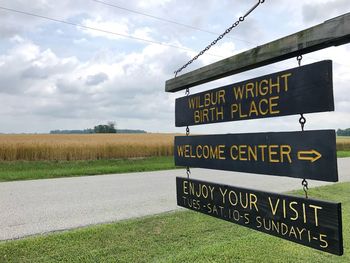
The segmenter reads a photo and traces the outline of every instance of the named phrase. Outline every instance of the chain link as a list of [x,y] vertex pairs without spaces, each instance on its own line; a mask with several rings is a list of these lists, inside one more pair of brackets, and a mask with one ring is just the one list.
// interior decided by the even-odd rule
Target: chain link
[[186,169],[187,178],[188,180],[191,173],[190,168],[190,167],[187,166]]
[[304,127],[306,122],[306,119],[303,115],[302,113],[300,119],[299,117],[299,122],[301,126],[302,131],[304,131]]
[[302,184],[304,192],[305,192],[305,197],[308,198],[308,192],[307,192],[309,188],[308,187],[308,181],[307,183],[306,179],[303,179],[301,184]]
[[301,66],[301,62],[303,58],[303,56],[302,55],[298,55],[297,58],[298,63],[299,67]]
[[186,128],[186,136],[189,136],[190,132],[190,130],[188,126]]
[[176,77],[178,73],[179,73],[188,66],[196,60],[213,46],[227,34],[231,32],[233,28],[237,27],[240,23],[244,21],[247,16],[251,13],[261,4],[265,2],[265,0],[259,0],[257,3],[235,22],[213,41],[195,56],[189,61],[177,70],[174,72],[175,76]]

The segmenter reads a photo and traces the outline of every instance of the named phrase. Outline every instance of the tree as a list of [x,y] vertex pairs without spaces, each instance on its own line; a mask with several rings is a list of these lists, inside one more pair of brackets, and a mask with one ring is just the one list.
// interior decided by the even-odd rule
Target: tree
[[108,121],[109,133],[117,133],[116,123],[111,121],[109,123]]
[[349,128],[342,130],[343,129],[338,129],[337,131],[337,135],[340,136],[350,136],[350,128]]
[[106,125],[98,125],[94,127],[94,132],[97,133],[116,133],[117,131],[115,127],[115,122],[108,122],[108,124]]

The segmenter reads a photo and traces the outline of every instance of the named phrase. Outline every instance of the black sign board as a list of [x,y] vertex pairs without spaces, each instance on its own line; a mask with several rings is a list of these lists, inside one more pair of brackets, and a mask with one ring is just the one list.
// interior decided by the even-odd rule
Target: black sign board
[[175,146],[174,151],[175,161],[175,165],[234,171],[300,178],[334,182],[338,181],[336,150],[336,139],[334,130],[319,130],[317,131],[289,132],[280,132],[237,134],[213,135],[189,136],[179,136],[175,137]]
[[177,204],[180,206],[253,229],[262,232],[285,239],[326,252],[338,255],[343,255],[343,249],[341,213],[341,203],[334,203],[311,199],[259,191],[236,187],[176,177],[177,191]]
[[291,115],[303,113],[310,113],[328,111],[334,111],[333,87],[332,76],[332,61],[327,60],[283,71],[233,84],[192,95],[176,99],[175,108],[175,122],[177,127],[203,124],[232,121]]

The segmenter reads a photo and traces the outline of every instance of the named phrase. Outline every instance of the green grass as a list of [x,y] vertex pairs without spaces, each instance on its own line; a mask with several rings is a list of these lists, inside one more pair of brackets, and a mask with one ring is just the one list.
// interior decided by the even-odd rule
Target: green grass
[[[326,200],[341,201],[343,209],[343,232],[345,252],[342,257],[332,255],[252,230],[224,221],[190,211],[182,211],[145,218],[129,220],[116,223],[84,228],[76,230],[6,242],[0,242],[0,262],[153,262],[273,262],[323,262],[350,262],[349,248],[350,244],[350,183],[342,183],[313,189],[308,192],[311,197]],[[295,193],[302,195],[302,190]]]
[[339,158],[350,157],[350,151],[337,151],[337,157]]
[[0,162],[0,181],[7,181],[24,180],[49,178],[68,177],[87,175],[93,175],[115,173],[123,173],[147,171],[166,170],[175,168],[173,156],[169,157],[154,157],[142,159],[109,160],[76,161],[36,161],[30,162],[26,161],[6,162]]
[[[65,177],[72,177],[86,175],[94,175],[116,173],[122,173],[163,170],[175,169],[174,160],[174,156],[169,156],[165,157],[153,157],[142,159],[98,160],[74,161],[27,161],[5,162],[0,162],[0,181],[9,181],[24,180],[41,179]],[[340,158],[345,157],[350,157],[350,151],[338,151],[336,155]]]

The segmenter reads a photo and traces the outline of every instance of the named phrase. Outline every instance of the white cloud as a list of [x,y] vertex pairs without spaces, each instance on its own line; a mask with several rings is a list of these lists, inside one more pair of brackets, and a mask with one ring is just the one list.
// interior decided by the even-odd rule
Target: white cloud
[[322,0],[317,2],[313,1],[307,1],[303,3],[302,12],[303,17],[304,21],[308,23],[311,22],[319,21],[319,19],[323,19],[326,20],[343,13],[349,12],[350,10],[349,0]]
[[[176,54],[169,55],[169,48],[154,45],[148,46],[140,52],[136,52],[125,55],[116,61],[96,64],[93,60],[83,63],[73,58],[60,58],[50,50],[42,50],[36,45],[29,41],[23,41],[12,48],[5,56],[4,67],[8,69],[6,75],[6,83],[12,83],[11,89],[7,89],[3,80],[0,89],[1,97],[11,94],[23,101],[20,114],[29,114],[39,117],[49,118],[51,122],[61,123],[70,118],[82,120],[95,119],[107,119],[135,121],[135,125],[141,121],[149,121],[153,119],[167,119],[171,113],[171,108],[165,109],[171,102],[164,90],[164,81],[169,73],[160,65],[164,57],[169,59],[170,63],[176,62]],[[18,114],[16,101],[3,101],[12,112]],[[28,56],[28,50],[32,50],[31,57]],[[173,64],[168,68],[174,68]],[[5,78],[0,75],[1,80]]]
[[[0,116],[0,132],[13,131],[47,131],[51,129],[78,129],[90,127],[104,121],[115,120],[120,128],[139,128],[151,131],[184,131],[174,127],[174,99],[185,93],[168,94],[164,92],[165,81],[173,77],[173,72],[192,58],[197,53],[143,42],[139,42],[111,34],[77,28],[41,19],[0,10],[0,39],[0,102],[2,109]],[[93,1],[80,0],[74,1],[64,0],[60,1],[46,0],[28,2],[23,0],[3,1],[1,5],[108,31],[166,43],[199,51],[217,37],[210,34],[99,4]],[[348,9],[343,0],[308,0],[299,5],[290,5],[289,1],[269,0],[263,4],[242,23],[208,52],[219,56],[204,55],[185,70],[181,74],[198,68],[265,42],[299,31],[312,23],[322,22],[331,16],[339,15]],[[219,33],[223,32],[241,14],[257,1],[237,1],[233,6],[232,1],[197,1],[126,1],[122,6]],[[350,127],[350,95],[347,85],[349,81],[349,45],[330,49],[304,56],[303,64],[329,58],[334,60],[334,91],[336,103],[336,113],[308,115],[309,128],[341,128]],[[198,126],[193,128],[193,132],[212,133],[299,129],[296,116],[291,117],[222,124]],[[293,59],[232,76],[191,89],[191,93],[220,86],[295,66],[297,62]],[[31,128],[24,125],[25,121],[32,123]],[[310,12],[314,7],[315,13]]]
[[[94,19],[85,19],[82,21],[82,25],[88,27],[103,30],[105,31],[118,33],[122,35],[129,35],[129,30],[128,21],[122,19],[121,21],[107,21],[101,18],[102,17],[98,17]],[[81,29],[85,33],[91,35],[89,36],[98,37],[104,37],[112,39],[118,39],[123,38],[122,36],[105,33],[99,31],[86,29]]]

